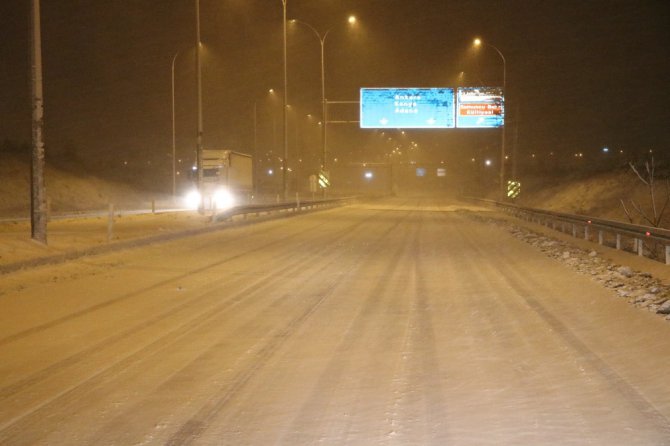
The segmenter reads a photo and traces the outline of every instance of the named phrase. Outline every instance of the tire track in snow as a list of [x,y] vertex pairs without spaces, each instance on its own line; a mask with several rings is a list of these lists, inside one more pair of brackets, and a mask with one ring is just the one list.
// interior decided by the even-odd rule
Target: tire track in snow
[[[265,250],[269,247],[286,243],[288,240],[297,238],[305,234],[303,233],[296,233],[275,241],[252,249],[246,250],[236,255],[225,258],[196,269],[191,270],[178,276],[155,283],[139,290],[134,291],[66,315],[50,321],[13,334],[0,339],[0,346],[44,331],[78,318],[86,316],[92,313],[109,307],[113,305],[136,297],[140,295],[180,281],[192,275],[202,273],[211,269],[219,267],[229,262],[237,260],[245,256],[261,251]],[[281,228],[274,227],[269,229],[265,232],[279,231]],[[320,226],[316,224],[310,229],[315,229]]]
[[[394,276],[400,265],[400,261],[406,254],[410,233],[405,230],[400,234],[401,239],[391,247],[392,251],[387,257],[388,262],[374,287],[361,304],[361,308],[343,333],[342,337],[331,360],[324,369],[314,387],[315,389],[294,418],[290,427],[285,430],[289,432],[277,441],[281,444],[314,444],[318,442],[335,440],[326,437],[325,431],[333,430],[324,425],[324,421],[329,412],[329,404],[332,400],[334,395],[341,395],[343,391],[343,381],[347,368],[354,367],[351,363],[350,352],[354,351],[356,345],[362,342],[368,326],[371,324],[371,316],[384,311],[382,300],[393,283],[389,278]],[[361,256],[356,263],[360,263],[367,258],[367,252],[373,252],[379,257],[378,245],[384,243],[388,244],[390,230],[373,245],[369,247],[365,256]],[[398,229],[414,213],[404,211],[402,219],[398,219],[392,230]],[[305,420],[310,420],[310,432],[302,432],[301,427]],[[351,269],[355,269],[357,265],[353,264]]]
[[[478,278],[477,283],[487,284],[490,291],[485,298],[472,303],[476,308],[496,308],[495,314],[489,311],[480,311],[480,318],[482,325],[495,335],[493,342],[501,346],[494,351],[512,352],[522,344],[524,349],[535,355],[537,348],[535,340],[539,334],[535,326],[529,326],[527,322],[527,307],[523,299],[509,286],[506,276],[501,272],[499,265],[510,260],[503,249],[496,249],[495,253],[482,248],[478,234],[474,231],[467,231],[462,234],[463,239],[469,244],[462,259],[469,265],[468,270]],[[516,432],[515,436],[522,442],[538,442],[537,438],[547,438],[546,426],[555,425],[559,422],[568,423],[579,430],[579,438],[591,433],[583,414],[572,415],[567,421],[557,420],[557,413],[552,413],[550,418],[542,411],[542,425],[537,417],[533,423],[535,439],[521,438],[529,433]],[[529,362],[525,361],[522,367],[510,364],[506,371],[513,373],[514,384],[526,395],[524,401],[528,404],[537,401],[537,394],[528,392],[535,384],[537,370],[528,370]],[[570,401],[559,395],[558,401],[554,401],[549,405],[575,412]],[[515,337],[505,336],[504,332],[513,329]],[[545,381],[544,389],[551,388],[554,383]],[[556,339],[550,333],[550,340],[555,343]],[[512,413],[520,413],[517,407]],[[541,350],[546,350],[548,346],[544,345]],[[536,318],[540,323],[544,323],[540,318]],[[577,420],[577,426],[573,423]]]
[[[586,364],[597,373],[637,411],[646,419],[651,421],[655,425],[658,432],[662,432],[666,440],[670,442],[670,420],[620,375],[604,360],[584,343],[577,334],[549,311],[534,295],[551,294],[551,289],[543,283],[534,280],[528,276],[522,276],[519,272],[508,265],[517,259],[511,258],[502,250],[498,253],[502,259],[491,267],[498,271],[498,274],[515,294],[526,303],[531,310],[552,329],[565,344]],[[491,254],[484,251],[479,244],[473,244],[473,248],[477,250],[484,259]]]
[[670,419],[662,413],[646,398],[630,384],[603,359],[591,349],[568,327],[549,311],[536,299],[532,297],[534,293],[528,289],[522,278],[506,266],[502,265],[501,270],[505,271],[505,275],[510,284],[528,304],[532,310],[540,316],[560,337],[570,347],[594,370],[598,372],[606,381],[610,383],[610,387],[615,390],[633,407],[647,419],[655,424],[658,432],[662,432],[666,440],[670,443]]
[[[5,399],[64,368],[77,362],[88,356],[143,330],[159,323],[209,296],[209,293],[203,293],[172,309],[127,329],[55,363],[10,385],[0,389],[0,403]],[[226,264],[267,249],[275,245],[286,242],[286,239],[262,245],[252,249],[183,273],[176,277],[164,280],[104,302],[99,304],[29,329],[0,340],[0,346],[7,343],[16,341],[21,339],[55,327],[81,317],[88,316],[94,312],[129,299],[135,299],[142,295],[158,290],[163,287],[180,282],[184,279],[222,266]],[[221,284],[228,282],[228,276],[216,281]],[[287,260],[293,258],[290,252],[282,256]],[[297,246],[309,246],[310,242],[306,241]],[[264,278],[255,280],[255,284],[262,283]],[[346,235],[347,231],[343,230],[339,234]],[[269,277],[276,273],[271,272],[265,276]],[[298,233],[289,238],[298,237]],[[239,281],[248,280],[240,277]],[[319,226],[315,225],[312,229]]]
[[[124,370],[143,359],[154,356],[167,349],[167,339],[174,337],[173,343],[184,337],[221,312],[228,310],[244,301],[247,294],[253,292],[258,293],[263,289],[272,287],[272,283],[268,282],[266,277],[261,277],[214,309],[207,309],[188,321],[145,346],[107,367],[99,370],[85,380],[63,390],[57,395],[39,404],[28,412],[15,416],[11,420],[7,420],[0,425],[0,439],[9,438],[30,430],[28,426],[33,425],[48,413],[59,411],[50,409],[55,406],[59,407],[75,403],[78,393],[87,391],[85,385],[95,386],[95,381],[99,382],[110,377],[116,376]],[[6,401],[18,392],[23,391],[74,362],[80,361],[88,355],[97,351],[111,343],[117,342],[148,327],[144,324],[139,324],[121,335],[112,337],[100,344],[86,350],[86,354],[82,355],[76,354],[63,360],[60,365],[38,373],[4,390],[0,395]],[[290,251],[281,257],[296,260],[279,271],[275,271],[268,276],[282,277],[286,274],[299,272],[312,262],[314,257],[322,256],[324,251],[314,252],[310,258],[296,258]],[[287,238],[283,238],[278,241],[267,243],[259,247],[191,271],[189,274],[200,273],[274,245],[287,243]],[[365,221],[356,221],[353,225],[336,232],[331,243],[331,251],[337,241],[351,233],[353,229],[365,223]],[[152,286],[131,294],[135,296],[155,289],[159,286]],[[154,325],[169,315],[165,315],[149,321]],[[291,237],[304,236],[305,230]],[[307,241],[300,245],[309,246],[311,242]],[[310,229],[317,229],[320,225],[316,224]],[[81,317],[81,312],[77,312],[75,317]],[[206,296],[198,296],[195,301]],[[228,278],[221,278],[222,283]],[[88,313],[95,310],[90,308]]]
[[[356,261],[349,261],[347,268],[332,278],[321,296],[287,324],[282,330],[275,334],[269,342],[258,351],[256,361],[245,370],[241,370],[233,381],[231,388],[222,395],[211,399],[189,420],[180,427],[169,439],[165,444],[170,445],[187,445],[198,439],[209,426],[209,424],[245,386],[270,360],[276,352],[296,331],[311,315],[315,313],[322,304],[332,293],[342,281],[352,271],[357,269],[358,265],[367,254],[374,251],[378,246],[387,239],[387,234],[396,229],[401,222],[396,222],[393,226],[383,233],[378,234],[378,239],[366,249],[365,255],[361,254]],[[304,444],[301,439],[291,444]],[[397,260],[391,263],[397,266]],[[354,341],[353,337],[349,337],[350,341]],[[310,410],[310,415],[316,412]],[[365,307],[370,311],[371,307]],[[355,319],[360,322],[361,318]]]
[[[431,298],[426,285],[427,274],[424,259],[423,239],[422,235],[425,230],[425,214],[421,213],[412,241],[409,259],[411,296],[410,309],[404,330],[405,334],[393,378],[395,396],[387,412],[387,432],[382,433],[387,442],[403,444],[409,441],[422,444],[446,444],[446,408],[447,404],[441,382],[442,376],[438,360],[437,349],[432,318]],[[429,229],[438,223],[432,214],[428,223]],[[420,424],[424,427],[422,432],[415,431]]]

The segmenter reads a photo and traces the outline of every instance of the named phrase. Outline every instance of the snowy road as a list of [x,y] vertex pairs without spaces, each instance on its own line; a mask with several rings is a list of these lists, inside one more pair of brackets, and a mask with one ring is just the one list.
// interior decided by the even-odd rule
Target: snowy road
[[0,277],[0,445],[133,445],[138,444],[327,445],[670,445],[670,323],[631,307],[608,290],[493,226],[475,220],[451,206],[435,206],[420,200],[397,201],[360,205],[260,223],[153,246]]

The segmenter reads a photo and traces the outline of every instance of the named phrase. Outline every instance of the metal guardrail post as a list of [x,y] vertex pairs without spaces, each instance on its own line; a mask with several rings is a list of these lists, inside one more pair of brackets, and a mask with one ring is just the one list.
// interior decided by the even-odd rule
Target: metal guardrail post
[[111,202],[108,207],[108,215],[107,236],[107,242],[111,242],[113,238],[114,226],[114,206]]
[[[591,227],[598,231],[598,244],[606,245],[606,234],[612,234],[615,238],[615,246],[617,250],[630,250],[628,239],[632,241],[632,251],[640,256],[645,256],[645,240],[649,241],[650,245],[648,252],[655,258],[657,253],[656,247],[660,245],[665,247],[665,263],[670,266],[670,229],[643,226],[581,215],[569,214],[520,206],[514,204],[498,202],[490,200],[471,198],[473,200],[496,206],[507,213],[515,216],[520,219],[534,223],[538,223],[554,229],[560,228],[562,233],[569,233],[569,228],[572,227],[572,236],[576,238],[579,231],[584,227],[584,240],[591,240]],[[625,241],[622,237],[626,237]]]

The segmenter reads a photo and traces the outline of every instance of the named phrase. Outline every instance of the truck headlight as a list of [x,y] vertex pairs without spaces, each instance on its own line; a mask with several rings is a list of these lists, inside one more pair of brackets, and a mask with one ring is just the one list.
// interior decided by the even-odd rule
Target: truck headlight
[[193,209],[194,210],[199,208],[201,203],[201,197],[200,193],[196,190],[192,190],[186,194],[183,199],[184,206],[189,209]]
[[232,193],[228,190],[224,188],[220,188],[216,190],[213,196],[213,203],[218,210],[223,210],[231,208],[235,205],[235,199]]

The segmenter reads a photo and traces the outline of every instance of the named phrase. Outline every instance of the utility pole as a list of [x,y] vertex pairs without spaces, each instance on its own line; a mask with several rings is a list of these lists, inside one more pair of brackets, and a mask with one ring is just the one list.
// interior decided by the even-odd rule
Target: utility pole
[[42,78],[40,4],[39,0],[32,0],[32,125],[32,147],[31,184],[31,239],[47,245],[47,213],[46,194],[44,180],[45,153],[43,139],[43,93]]

